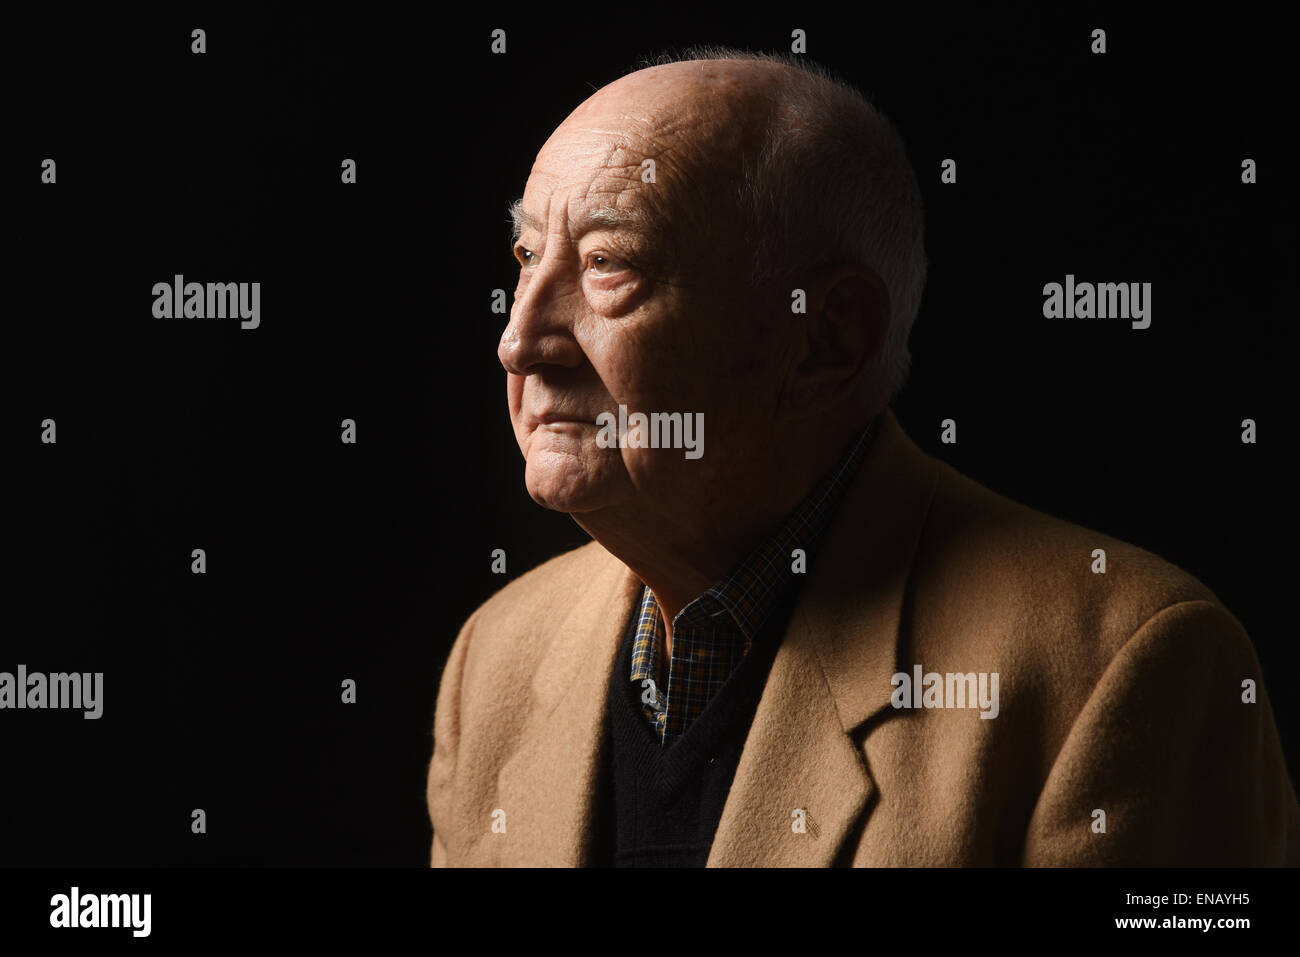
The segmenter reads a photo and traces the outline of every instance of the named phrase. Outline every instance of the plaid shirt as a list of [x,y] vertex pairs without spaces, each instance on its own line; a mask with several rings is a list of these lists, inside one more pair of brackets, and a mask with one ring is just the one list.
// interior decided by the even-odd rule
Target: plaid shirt
[[853,438],[840,460],[765,542],[733,568],[729,575],[684,607],[674,620],[672,649],[666,686],[662,679],[661,652],[666,636],[660,608],[649,586],[644,587],[638,615],[632,658],[631,681],[640,687],[643,711],[665,747],[682,736],[750,650],[752,642],[775,605],[797,582],[792,551],[803,548],[805,570],[825,533],[868,448],[875,424],[874,420]]

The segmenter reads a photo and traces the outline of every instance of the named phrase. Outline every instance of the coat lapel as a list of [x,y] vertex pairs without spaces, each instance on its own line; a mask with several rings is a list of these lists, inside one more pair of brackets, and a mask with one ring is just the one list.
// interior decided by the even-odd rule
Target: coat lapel
[[708,859],[708,866],[831,866],[873,801],[875,787],[854,737],[856,730],[889,705],[893,688],[889,680],[898,670],[898,641],[903,599],[915,547],[934,492],[936,466],[902,431],[891,410],[884,411],[878,433],[815,562],[772,665]]
[[616,559],[603,552],[605,563],[582,598],[559,626],[555,649],[543,657],[532,682],[532,692],[539,705],[531,709],[518,747],[499,771],[497,797],[500,808],[506,812],[506,832],[483,842],[492,853],[488,864],[511,866],[584,866],[588,861],[595,829],[595,816],[606,741],[605,727],[610,679],[623,632],[642,583]]

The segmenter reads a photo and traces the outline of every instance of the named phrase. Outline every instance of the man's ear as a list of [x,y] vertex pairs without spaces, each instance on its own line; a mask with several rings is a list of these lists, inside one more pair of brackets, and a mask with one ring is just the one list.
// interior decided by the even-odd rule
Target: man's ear
[[887,288],[875,271],[864,265],[825,267],[815,273],[807,288],[807,313],[794,319],[804,323],[799,360],[789,371],[784,391],[786,412],[796,418],[814,415],[835,407],[861,393],[866,385],[864,379],[882,349],[892,310]]

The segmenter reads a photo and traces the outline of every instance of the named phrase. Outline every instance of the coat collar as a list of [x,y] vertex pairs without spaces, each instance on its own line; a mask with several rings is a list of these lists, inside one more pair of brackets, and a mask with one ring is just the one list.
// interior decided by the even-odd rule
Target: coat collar
[[[833,863],[876,790],[853,734],[890,703],[892,675],[897,671],[899,621],[913,554],[934,491],[937,465],[904,434],[891,409],[881,415],[879,431],[833,522],[789,622],[756,711],[708,859],[708,866],[827,866]],[[507,833],[477,845],[493,852],[476,863],[579,866],[588,862],[595,830],[596,799],[607,746],[605,730],[610,675],[641,581],[607,553],[607,561],[591,583],[590,600],[577,602],[560,627],[555,645],[535,673],[533,693],[542,705],[531,712],[516,750],[498,774],[498,802],[507,813]],[[802,811],[803,833],[791,826]]]

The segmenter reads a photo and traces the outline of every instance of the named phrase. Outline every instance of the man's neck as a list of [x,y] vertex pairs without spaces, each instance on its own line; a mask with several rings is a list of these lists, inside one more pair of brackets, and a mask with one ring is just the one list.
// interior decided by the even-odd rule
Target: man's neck
[[[768,482],[750,485],[746,495],[700,495],[695,498],[688,513],[677,515],[647,509],[636,501],[596,511],[573,514],[574,519],[602,546],[626,565],[653,593],[664,621],[666,640],[665,654],[671,656],[674,619],[680,611],[723,578],[794,510],[839,456],[839,450],[829,450],[821,456],[806,456],[804,469],[786,468],[767,470]],[[763,475],[765,470],[754,470],[749,473]]]
[[663,516],[645,516],[637,521],[629,521],[626,514],[614,515],[603,511],[573,516],[580,525],[608,551],[625,564],[653,593],[663,618],[668,646],[665,650],[671,654],[672,621],[684,607],[721,579],[743,554],[750,536],[738,528],[723,528],[703,515],[690,529]]

